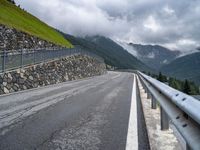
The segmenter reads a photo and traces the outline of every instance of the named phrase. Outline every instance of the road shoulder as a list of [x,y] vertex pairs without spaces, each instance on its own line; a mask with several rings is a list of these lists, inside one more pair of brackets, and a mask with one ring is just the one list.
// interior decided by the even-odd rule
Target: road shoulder
[[157,109],[151,109],[151,100],[149,99],[147,99],[147,95],[142,87],[142,86],[139,80],[138,81],[139,90],[142,104],[142,105],[144,112],[145,120],[147,127],[148,134],[150,146],[152,150],[182,150],[182,148],[179,143],[179,142],[170,126],[170,128],[169,130],[161,131],[160,128],[160,109],[158,106]]

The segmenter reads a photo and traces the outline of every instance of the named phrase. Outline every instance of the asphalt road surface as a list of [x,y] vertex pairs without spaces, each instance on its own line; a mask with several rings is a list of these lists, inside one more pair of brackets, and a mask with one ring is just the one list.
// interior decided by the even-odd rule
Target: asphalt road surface
[[[73,150],[123,150],[128,149],[126,145],[129,125],[131,103],[133,100],[137,101],[137,123],[138,129],[133,129],[133,131],[138,132],[138,149],[144,150],[148,150],[149,147],[144,120],[139,100],[132,99],[132,91],[134,78],[133,74],[116,72],[110,72],[105,75],[86,79],[68,82],[50,86],[35,89],[16,93],[0,97],[0,150],[27,150],[31,149],[46,150],[58,150],[62,149]],[[135,150],[134,145],[132,145],[132,149]],[[136,95],[138,97],[137,92]]]

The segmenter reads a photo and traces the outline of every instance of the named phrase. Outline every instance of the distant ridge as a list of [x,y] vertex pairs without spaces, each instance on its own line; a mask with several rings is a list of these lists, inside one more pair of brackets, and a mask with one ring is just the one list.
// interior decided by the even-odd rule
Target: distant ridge
[[90,51],[94,53],[95,53],[105,59],[105,63],[118,69],[137,69],[143,71],[152,71],[152,70],[139,60],[135,57],[129,53],[119,45],[112,40],[108,38],[101,36],[94,36],[90,37],[88,36],[83,38],[79,37],[75,37],[71,35],[62,33],[63,34],[67,40],[68,39],[73,45],[77,45]]
[[140,44],[126,43],[121,43],[122,46],[133,55],[143,62],[144,63],[150,67],[155,69],[158,70],[164,65],[168,64],[169,63],[174,60],[174,59],[180,55],[180,51],[173,51],[159,45],[144,45]]
[[196,52],[196,53],[191,54],[181,57],[178,58],[173,61],[167,65],[162,67],[161,70],[164,73],[171,76],[175,77],[179,79],[187,79],[193,81],[198,84],[200,85],[200,52]]

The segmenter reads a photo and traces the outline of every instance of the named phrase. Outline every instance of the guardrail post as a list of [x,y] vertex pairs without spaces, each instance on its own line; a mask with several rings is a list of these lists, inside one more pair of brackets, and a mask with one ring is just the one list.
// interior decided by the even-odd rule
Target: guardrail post
[[188,144],[189,143],[186,143],[186,147],[185,150],[192,150]]
[[151,94],[147,89],[147,99],[151,99]]
[[161,126],[161,130],[168,130],[169,128],[169,119],[167,114],[161,106],[160,108],[160,112]]
[[151,98],[152,96],[151,101],[151,107],[152,109],[156,109],[157,107],[157,105],[155,97],[152,95]]
[[144,87],[144,92],[147,93],[147,89],[144,85],[143,89]]

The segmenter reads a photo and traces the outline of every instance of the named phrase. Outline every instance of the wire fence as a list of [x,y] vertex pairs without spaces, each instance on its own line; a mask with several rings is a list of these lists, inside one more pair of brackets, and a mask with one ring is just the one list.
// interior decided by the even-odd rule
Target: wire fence
[[7,51],[5,50],[0,52],[0,73],[1,73],[12,70],[25,67],[27,66],[36,64],[62,58],[69,56],[81,54],[79,55],[86,55],[92,57],[96,59],[100,62],[104,62],[104,60],[100,57],[95,54],[92,53],[85,50],[83,50],[79,48],[71,48],[69,49],[61,49],[57,50],[47,49],[36,49],[38,50],[32,49],[26,49],[11,51]]

